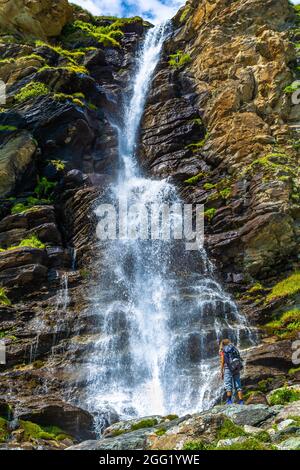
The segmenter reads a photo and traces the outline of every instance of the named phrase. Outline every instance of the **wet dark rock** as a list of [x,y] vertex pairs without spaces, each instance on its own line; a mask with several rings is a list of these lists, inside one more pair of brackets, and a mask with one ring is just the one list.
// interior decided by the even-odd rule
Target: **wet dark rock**
[[27,265],[36,265],[34,264],[43,265],[47,265],[47,258],[45,250],[35,248],[21,247],[12,250],[8,250],[4,252],[0,252],[0,270],[1,276],[3,271],[12,268],[16,268],[21,267]]
[[39,239],[42,242],[47,244],[48,245],[58,245],[62,243],[61,233],[59,231],[56,224],[54,223],[45,223],[47,224],[40,225],[35,227],[29,234],[36,235]]
[[250,395],[246,402],[246,405],[259,404],[268,405],[268,402],[266,396],[261,392],[257,391]]
[[244,383],[247,385],[256,385],[259,381],[269,379],[271,378],[274,382],[278,379],[277,386],[279,386],[280,381],[284,381],[284,376],[288,373],[289,369],[293,367],[291,355],[291,347],[292,345],[290,340],[285,340],[272,343],[261,344],[252,350],[247,357],[247,366],[244,375]]
[[74,169],[74,170],[69,171],[65,176],[63,180],[63,185],[65,189],[73,189],[82,186],[84,182],[84,177],[83,173],[79,170]]
[[0,272],[0,281],[2,285],[7,287],[14,288],[29,287],[30,285],[33,290],[42,283],[46,279],[48,268],[45,266],[38,264],[29,264],[21,266],[5,269]]
[[49,397],[36,397],[26,402],[23,402],[20,406],[15,408],[15,414],[19,419],[26,420],[45,426],[57,426],[66,432],[80,440],[92,438],[94,436],[93,427],[93,418],[88,412],[80,408],[56,398]]

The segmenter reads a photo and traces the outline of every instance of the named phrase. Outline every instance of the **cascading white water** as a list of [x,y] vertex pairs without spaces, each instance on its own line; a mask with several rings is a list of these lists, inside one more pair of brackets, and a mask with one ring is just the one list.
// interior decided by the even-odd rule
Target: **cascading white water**
[[[87,400],[88,408],[98,415],[97,425],[100,432],[103,422],[103,414],[112,407],[122,419],[154,414],[183,413],[199,411],[211,405],[219,395],[221,385],[218,378],[218,340],[228,335],[241,346],[248,346],[252,339],[252,334],[245,321],[230,298],[213,278],[211,266],[203,250],[187,252],[182,241],[144,240],[114,240],[101,247],[101,270],[98,287],[92,294],[92,308],[98,319],[101,333],[89,356],[88,396]],[[148,32],[137,60],[132,94],[124,99],[125,104],[123,124],[119,128],[119,143],[120,169],[117,182],[111,188],[111,201],[126,200],[128,204],[172,203],[180,201],[175,187],[166,180],[159,181],[146,178],[141,174],[135,155],[139,127],[152,77],[159,59],[167,28],[161,24]],[[135,219],[128,224],[136,224]]]

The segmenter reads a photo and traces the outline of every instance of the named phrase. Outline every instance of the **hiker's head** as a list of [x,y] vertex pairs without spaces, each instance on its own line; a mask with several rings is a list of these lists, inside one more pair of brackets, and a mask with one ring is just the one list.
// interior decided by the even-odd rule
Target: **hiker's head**
[[231,342],[229,339],[225,338],[226,339],[222,339],[220,343],[220,351],[226,346],[232,343]]

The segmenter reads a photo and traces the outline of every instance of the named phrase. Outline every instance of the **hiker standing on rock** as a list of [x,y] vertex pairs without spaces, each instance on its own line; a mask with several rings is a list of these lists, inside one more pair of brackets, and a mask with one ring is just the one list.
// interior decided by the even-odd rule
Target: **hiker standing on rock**
[[232,402],[232,394],[235,388],[238,395],[240,405],[244,404],[243,400],[243,396],[241,384],[240,373],[243,367],[243,362],[241,358],[240,354],[237,348],[231,343],[229,339],[223,339],[220,343],[220,352],[221,374],[222,380],[224,380],[224,387],[226,391],[227,397],[226,403],[230,405]]

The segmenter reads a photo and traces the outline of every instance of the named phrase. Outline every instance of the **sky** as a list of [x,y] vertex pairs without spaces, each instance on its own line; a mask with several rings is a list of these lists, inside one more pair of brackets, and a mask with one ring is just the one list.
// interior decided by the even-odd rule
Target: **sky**
[[185,0],[68,0],[71,2],[79,5],[88,10],[95,15],[108,15],[121,17],[140,16],[154,23],[159,23],[166,19],[171,18],[185,2]]
[[[107,15],[123,17],[134,16],[140,16],[154,23],[158,23],[173,16],[177,11],[185,2],[185,0],[69,0],[73,3],[75,3],[90,11],[93,15]],[[300,4],[300,0],[293,0],[293,3]]]

